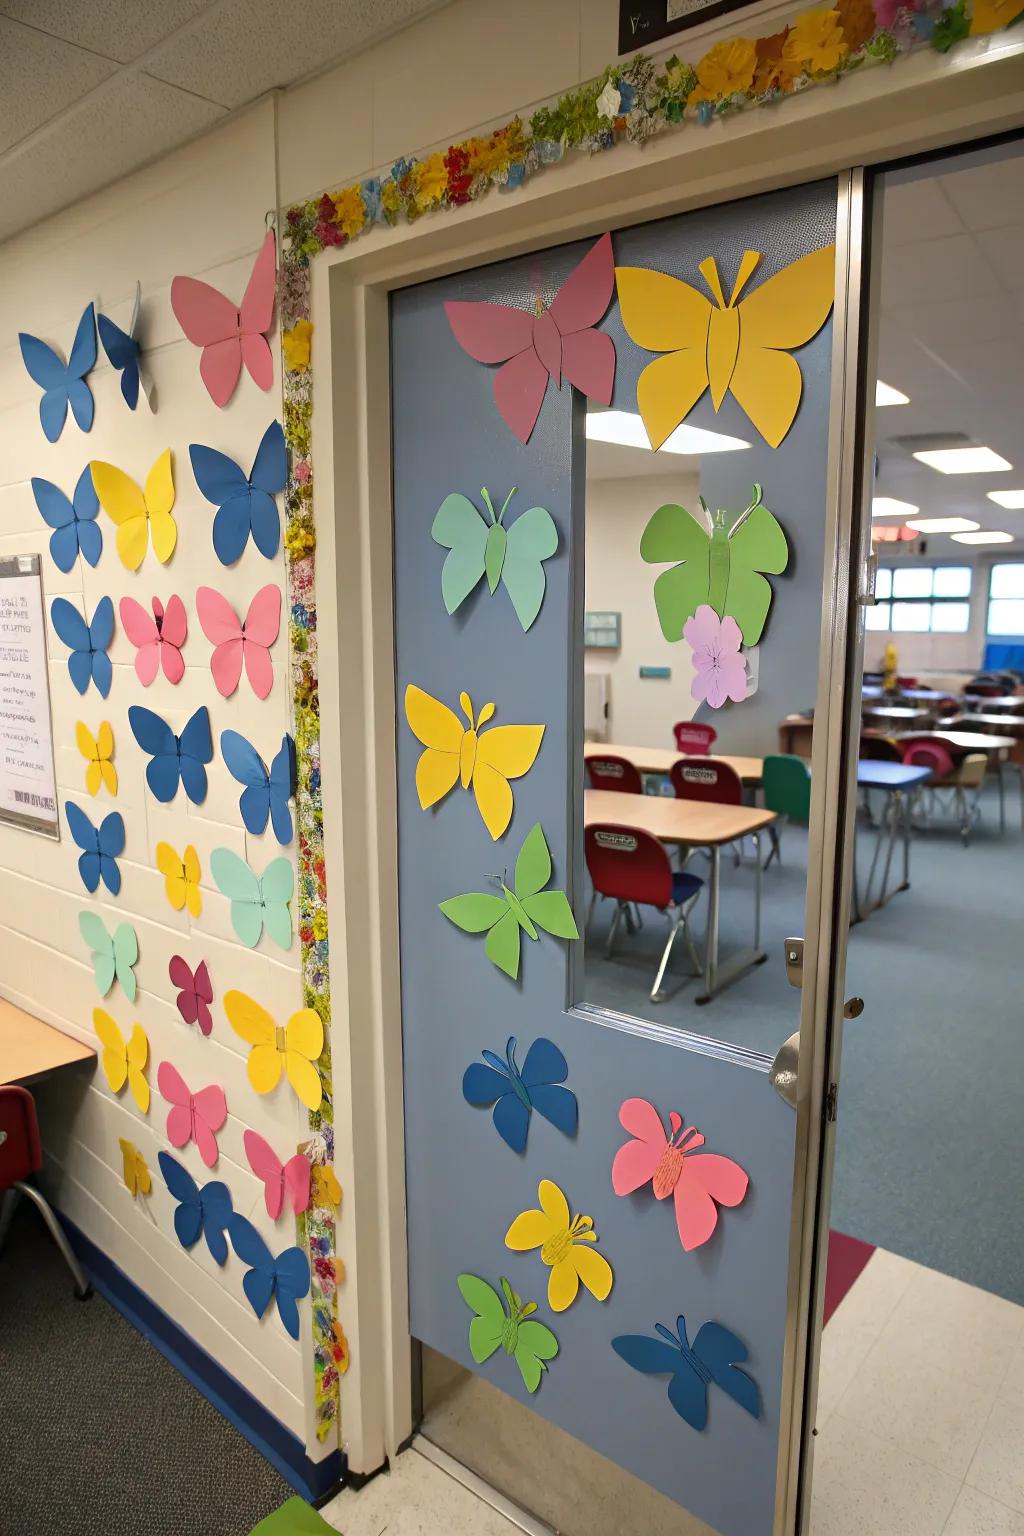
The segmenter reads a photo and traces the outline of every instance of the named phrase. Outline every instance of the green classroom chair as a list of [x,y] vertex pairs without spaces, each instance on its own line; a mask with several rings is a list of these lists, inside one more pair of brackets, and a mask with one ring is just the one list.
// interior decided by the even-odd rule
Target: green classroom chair
[[778,857],[781,865],[781,823],[790,821],[806,825],[810,816],[811,774],[803,759],[794,755],[767,755],[763,761],[763,791],[765,808],[775,812],[781,820],[768,827],[772,847],[764,867],[768,868],[773,858]]

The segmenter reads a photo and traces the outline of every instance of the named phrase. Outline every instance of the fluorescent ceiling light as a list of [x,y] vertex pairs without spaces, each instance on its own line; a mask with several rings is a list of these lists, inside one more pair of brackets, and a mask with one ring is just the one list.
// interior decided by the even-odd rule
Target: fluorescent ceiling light
[[1013,510],[1024,509],[1024,489],[1002,491],[991,491],[987,493],[987,497],[1003,508]]
[[971,520],[959,517],[928,517],[920,519],[910,520],[907,525],[918,532],[941,533],[963,533],[977,531],[981,525]]
[[919,511],[919,506],[894,498],[886,496],[877,496],[872,499],[872,518],[892,516],[899,516],[906,519]]
[[909,403],[909,398],[906,394],[879,380],[876,383],[875,408],[900,405]]
[[[586,421],[586,435],[589,440],[650,450],[651,446],[642,419],[638,413],[619,410],[587,412]],[[750,442],[722,434],[682,424],[671,434],[658,452],[664,453],[690,455],[732,451],[749,448]]]
[[975,545],[1004,543],[1013,541],[1013,535],[1007,532],[999,531],[977,531],[952,534],[952,539],[958,542]]
[[927,450],[915,452],[912,457],[944,474],[976,474],[1011,470],[1014,466],[986,446],[971,446],[962,448]]

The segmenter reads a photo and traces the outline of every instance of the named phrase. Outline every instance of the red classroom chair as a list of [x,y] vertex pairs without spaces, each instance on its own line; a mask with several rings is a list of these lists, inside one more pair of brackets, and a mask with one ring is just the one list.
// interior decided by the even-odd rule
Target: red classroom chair
[[743,787],[741,779],[730,764],[708,756],[697,759],[683,757],[671,765],[670,776],[676,798],[732,805],[743,805]]
[[3,1246],[19,1197],[25,1195],[36,1205],[74,1280],[76,1299],[84,1300],[91,1296],[92,1289],[49,1203],[30,1181],[42,1169],[42,1154],[34,1099],[26,1089],[15,1085],[0,1086],[0,1219],[0,1251]]
[[708,754],[717,737],[717,730],[710,725],[691,721],[687,722],[678,722],[672,727],[677,750],[684,754],[695,756]]
[[622,757],[612,754],[587,757],[586,764],[591,788],[625,793],[643,794],[643,783],[641,774],[634,764]]
[[687,871],[673,871],[665,847],[652,835],[642,831],[612,824],[594,824],[585,829],[585,856],[593,888],[591,911],[598,895],[616,900],[616,910],[612,920],[606,947],[606,958],[611,956],[620,921],[624,913],[628,916],[630,904],[653,906],[668,918],[670,930],[650,995],[653,1002],[661,1001],[661,986],[677,934],[682,930],[697,976],[702,970],[687,918],[705,882]]

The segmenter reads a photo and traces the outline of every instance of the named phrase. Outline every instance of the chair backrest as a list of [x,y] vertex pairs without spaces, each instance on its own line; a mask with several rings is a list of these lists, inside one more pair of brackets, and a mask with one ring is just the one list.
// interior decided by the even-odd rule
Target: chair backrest
[[42,1168],[42,1155],[34,1099],[27,1090],[17,1085],[0,1085],[0,1191],[9,1188],[15,1181],[28,1179]]
[[983,783],[986,776],[988,765],[987,755],[983,753],[969,753],[963,757],[955,769],[953,777],[961,787],[972,788],[979,788]]
[[903,690],[916,688],[918,685],[918,680],[916,676],[897,675],[897,687]]
[[883,761],[902,763],[904,759],[903,751],[897,743],[885,736],[864,734],[861,738],[859,748],[859,755],[862,760]]
[[1004,690],[1002,684],[994,681],[975,681],[965,686],[964,693],[975,697],[988,698],[993,698],[1001,696]]
[[643,783],[641,774],[634,764],[622,757],[612,754],[588,757],[586,763],[590,784],[592,788],[624,793],[643,794]]
[[955,761],[948,744],[940,738],[923,736],[905,743],[903,750],[903,763],[914,766],[925,766],[930,768],[935,781],[946,779],[955,772]]
[[682,753],[694,756],[707,754],[717,738],[716,728],[706,724],[689,721],[687,722],[677,722],[673,727],[676,749]]
[[603,896],[664,908],[672,900],[672,871],[667,852],[662,844],[649,833],[609,823],[588,825],[585,832],[585,854],[587,866],[595,891]]
[[743,803],[743,788],[741,778],[730,765],[711,756],[698,759],[682,758],[673,763],[670,772],[670,778],[676,798],[711,802],[738,806]]
[[811,786],[810,772],[802,759],[795,756],[778,754],[765,756],[763,766],[763,786],[765,807],[796,822],[805,823],[809,821]]

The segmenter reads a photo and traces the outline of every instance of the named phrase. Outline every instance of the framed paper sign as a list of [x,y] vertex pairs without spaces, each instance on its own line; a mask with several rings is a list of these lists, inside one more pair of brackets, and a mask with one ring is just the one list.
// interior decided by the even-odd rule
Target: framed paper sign
[[59,839],[59,834],[40,561],[35,554],[0,559],[0,821]]
[[644,49],[660,40],[731,12],[754,8],[755,0],[620,0],[618,50],[621,55]]

